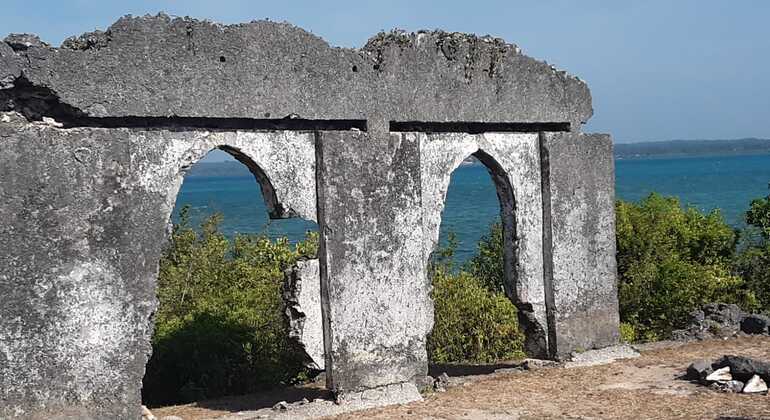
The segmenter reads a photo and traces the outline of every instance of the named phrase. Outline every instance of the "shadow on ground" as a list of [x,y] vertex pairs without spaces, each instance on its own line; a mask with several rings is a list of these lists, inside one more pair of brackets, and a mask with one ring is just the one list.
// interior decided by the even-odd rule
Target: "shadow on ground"
[[519,368],[522,366],[521,362],[509,361],[511,362],[505,362],[493,364],[482,364],[478,365],[468,364],[435,364],[429,365],[429,375],[435,378],[446,372],[449,377],[483,375],[491,374],[500,369],[510,369]]
[[281,388],[243,396],[224,397],[205,401],[197,402],[197,406],[208,410],[236,412],[243,411],[252,411],[272,407],[282,401],[289,403],[298,402],[303,400],[312,401],[315,399],[330,399],[332,394],[322,387],[297,387]]

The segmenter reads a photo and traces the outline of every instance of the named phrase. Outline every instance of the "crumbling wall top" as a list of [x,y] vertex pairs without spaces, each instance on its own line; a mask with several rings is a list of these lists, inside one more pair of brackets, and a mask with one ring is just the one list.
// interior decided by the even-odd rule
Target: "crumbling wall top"
[[592,114],[590,93],[585,83],[545,63],[523,55],[518,47],[495,38],[437,31],[410,33],[396,31],[374,35],[362,49],[333,48],[320,38],[290,24],[262,21],[233,25],[223,25],[187,18],[162,16],[124,17],[107,29],[69,38],[58,49],[39,42],[18,49],[0,41],[0,109],[13,109],[14,86],[22,85],[50,93],[69,109],[89,117],[166,116],[274,119],[295,116],[307,119],[330,120],[356,119],[385,121],[566,122],[578,125],[588,120]]

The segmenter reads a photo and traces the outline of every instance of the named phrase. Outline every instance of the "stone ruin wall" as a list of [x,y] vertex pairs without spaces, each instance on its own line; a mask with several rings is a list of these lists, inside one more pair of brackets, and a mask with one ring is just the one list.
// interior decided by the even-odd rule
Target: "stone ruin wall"
[[261,21],[229,26],[162,16],[122,18],[107,30],[81,35],[54,49],[31,36],[10,36],[0,43],[0,295],[0,417],[53,418],[139,418],[141,382],[149,355],[158,265],[173,205],[186,169],[215,147],[229,152],[253,171],[273,217],[302,217],[320,223],[320,256],[294,269],[293,282],[307,287],[285,297],[306,311],[296,316],[293,333],[304,341],[312,358],[327,369],[327,387],[342,395],[412,383],[427,375],[426,336],[432,328],[433,311],[426,265],[434,248],[451,172],[470,154],[486,164],[499,193],[506,240],[506,291],[519,309],[530,353],[542,357],[561,357],[573,350],[607,346],[618,341],[614,222],[614,171],[610,136],[579,132],[592,113],[590,93],[584,82],[522,54],[517,47],[495,38],[442,32],[380,33],[360,49],[339,49],[292,25]]

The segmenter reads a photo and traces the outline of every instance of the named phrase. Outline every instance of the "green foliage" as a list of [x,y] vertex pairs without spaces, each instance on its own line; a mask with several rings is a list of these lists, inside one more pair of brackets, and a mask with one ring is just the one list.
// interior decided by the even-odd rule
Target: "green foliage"
[[656,339],[668,336],[673,329],[683,327],[689,319],[688,313],[704,304],[712,302],[736,303],[748,309],[756,306],[756,300],[741,278],[730,273],[737,240],[736,232],[726,224],[718,210],[704,215],[693,208],[681,209],[678,199],[652,194],[638,204],[618,201],[616,205],[617,231],[617,255],[621,320],[633,326],[638,339]]
[[433,330],[428,338],[428,358],[435,363],[486,363],[523,357],[523,335],[519,332],[516,308],[504,294],[491,292],[474,277],[467,272],[452,273],[439,269],[433,272],[433,296],[435,308],[435,322]]
[[747,223],[759,229],[764,241],[770,241],[770,195],[763,198],[756,199],[751,202],[750,207],[746,214],[746,219]]
[[189,225],[188,211],[185,207],[180,214],[180,223],[174,227],[170,245],[161,259],[158,286],[159,309],[155,315],[155,332],[153,338],[153,354],[148,364],[143,387],[145,402],[154,405],[186,402],[225,395],[236,395],[290,382],[303,372],[302,363],[286,334],[286,322],[282,314],[280,291],[284,271],[301,256],[315,256],[318,234],[310,234],[306,240],[292,247],[285,238],[274,241],[256,235],[238,235],[231,241],[217,230],[222,216],[216,215],[203,222],[199,233]]
[[484,287],[491,291],[500,292],[504,291],[504,269],[503,254],[504,244],[502,230],[502,226],[499,221],[490,225],[488,233],[481,238],[478,244],[477,253],[469,259],[463,268],[479,280]]
[[760,231],[761,241],[747,248],[736,260],[735,268],[737,273],[745,280],[748,289],[755,293],[761,310],[770,314],[770,195],[763,198],[753,200],[746,214],[747,224]]
[[747,289],[749,290],[756,296],[758,309],[769,314],[770,314],[770,242],[760,246],[752,247],[744,251],[736,260],[736,271],[741,278],[743,278]]
[[633,325],[629,324],[630,323],[621,322],[619,326],[620,337],[622,342],[627,343],[632,343],[637,341],[637,334],[635,329]]
[[[523,357],[523,336],[518,327],[517,310],[510,300],[499,290],[490,290],[487,282],[464,270],[455,271],[453,257],[457,242],[454,235],[449,235],[449,242],[447,246],[436,251],[430,271],[432,277],[435,323],[427,343],[429,360],[434,363],[486,363]],[[494,262],[494,253],[486,256],[490,264]],[[498,252],[497,257],[502,261],[502,254]],[[493,266],[503,268],[501,262]]]

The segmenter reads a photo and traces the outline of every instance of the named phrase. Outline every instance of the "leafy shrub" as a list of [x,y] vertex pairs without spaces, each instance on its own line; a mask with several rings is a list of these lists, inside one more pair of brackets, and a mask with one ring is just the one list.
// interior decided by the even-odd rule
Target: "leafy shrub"
[[499,221],[490,225],[488,233],[481,238],[478,244],[476,253],[469,259],[463,268],[466,270],[480,281],[482,285],[491,291],[500,292],[504,291],[504,278],[503,251],[504,247],[501,223]]
[[212,216],[203,223],[199,232],[189,226],[187,207],[180,212],[180,223],[174,227],[170,245],[161,258],[158,285],[159,308],[155,316],[155,330],[153,338],[153,351],[144,380],[143,395],[145,403],[153,405],[179,403],[225,395],[243,394],[292,381],[305,372],[300,359],[286,333],[286,321],[282,315],[280,291],[284,270],[302,256],[315,256],[317,236],[311,233],[306,240],[292,247],[285,238],[274,241],[257,235],[238,235],[231,241],[217,230],[222,216]]
[[760,240],[746,249],[736,260],[735,270],[744,280],[748,289],[756,295],[760,309],[765,312],[770,313],[770,195],[763,198],[753,200],[746,214],[746,220],[750,227],[759,231]]
[[620,201],[616,202],[617,234],[617,255],[621,320],[633,326],[638,338],[647,340],[667,337],[673,329],[683,327],[689,320],[688,314],[694,309],[711,302],[737,303],[747,309],[756,306],[756,300],[741,278],[730,273],[735,252],[737,237],[736,232],[726,224],[717,209],[705,215],[693,208],[681,209],[678,199],[652,194],[637,204]]
[[757,301],[757,309],[770,314],[770,243],[760,246],[752,247],[744,251],[736,260],[736,270],[739,276],[744,280],[746,288],[752,292],[756,297]]
[[621,322],[619,326],[620,337],[622,342],[627,343],[632,343],[637,341],[637,334],[635,329],[633,325],[629,324],[630,323]]
[[[427,343],[429,360],[434,363],[486,363],[523,357],[523,334],[519,331],[516,306],[500,291],[503,281],[499,281],[500,289],[495,284],[495,278],[502,278],[502,259],[501,246],[494,248],[488,245],[494,244],[494,226],[489,237],[483,239],[478,246],[483,257],[475,256],[479,271],[485,277],[481,278],[463,269],[457,272],[453,258],[457,243],[454,235],[449,235],[448,245],[437,250],[430,272],[432,276],[435,323]],[[483,267],[480,261],[484,261],[491,267]],[[501,272],[494,272],[497,267]]]
[[486,363],[523,357],[523,336],[518,329],[517,312],[515,307],[505,295],[499,292],[491,292],[476,278],[467,272],[451,273],[438,268],[433,274],[433,296],[435,308],[435,322],[433,330],[428,338],[428,358],[435,363]]
[[766,242],[770,241],[770,195],[763,198],[752,200],[750,207],[746,214],[746,220],[749,225],[751,225],[760,230],[763,240]]

